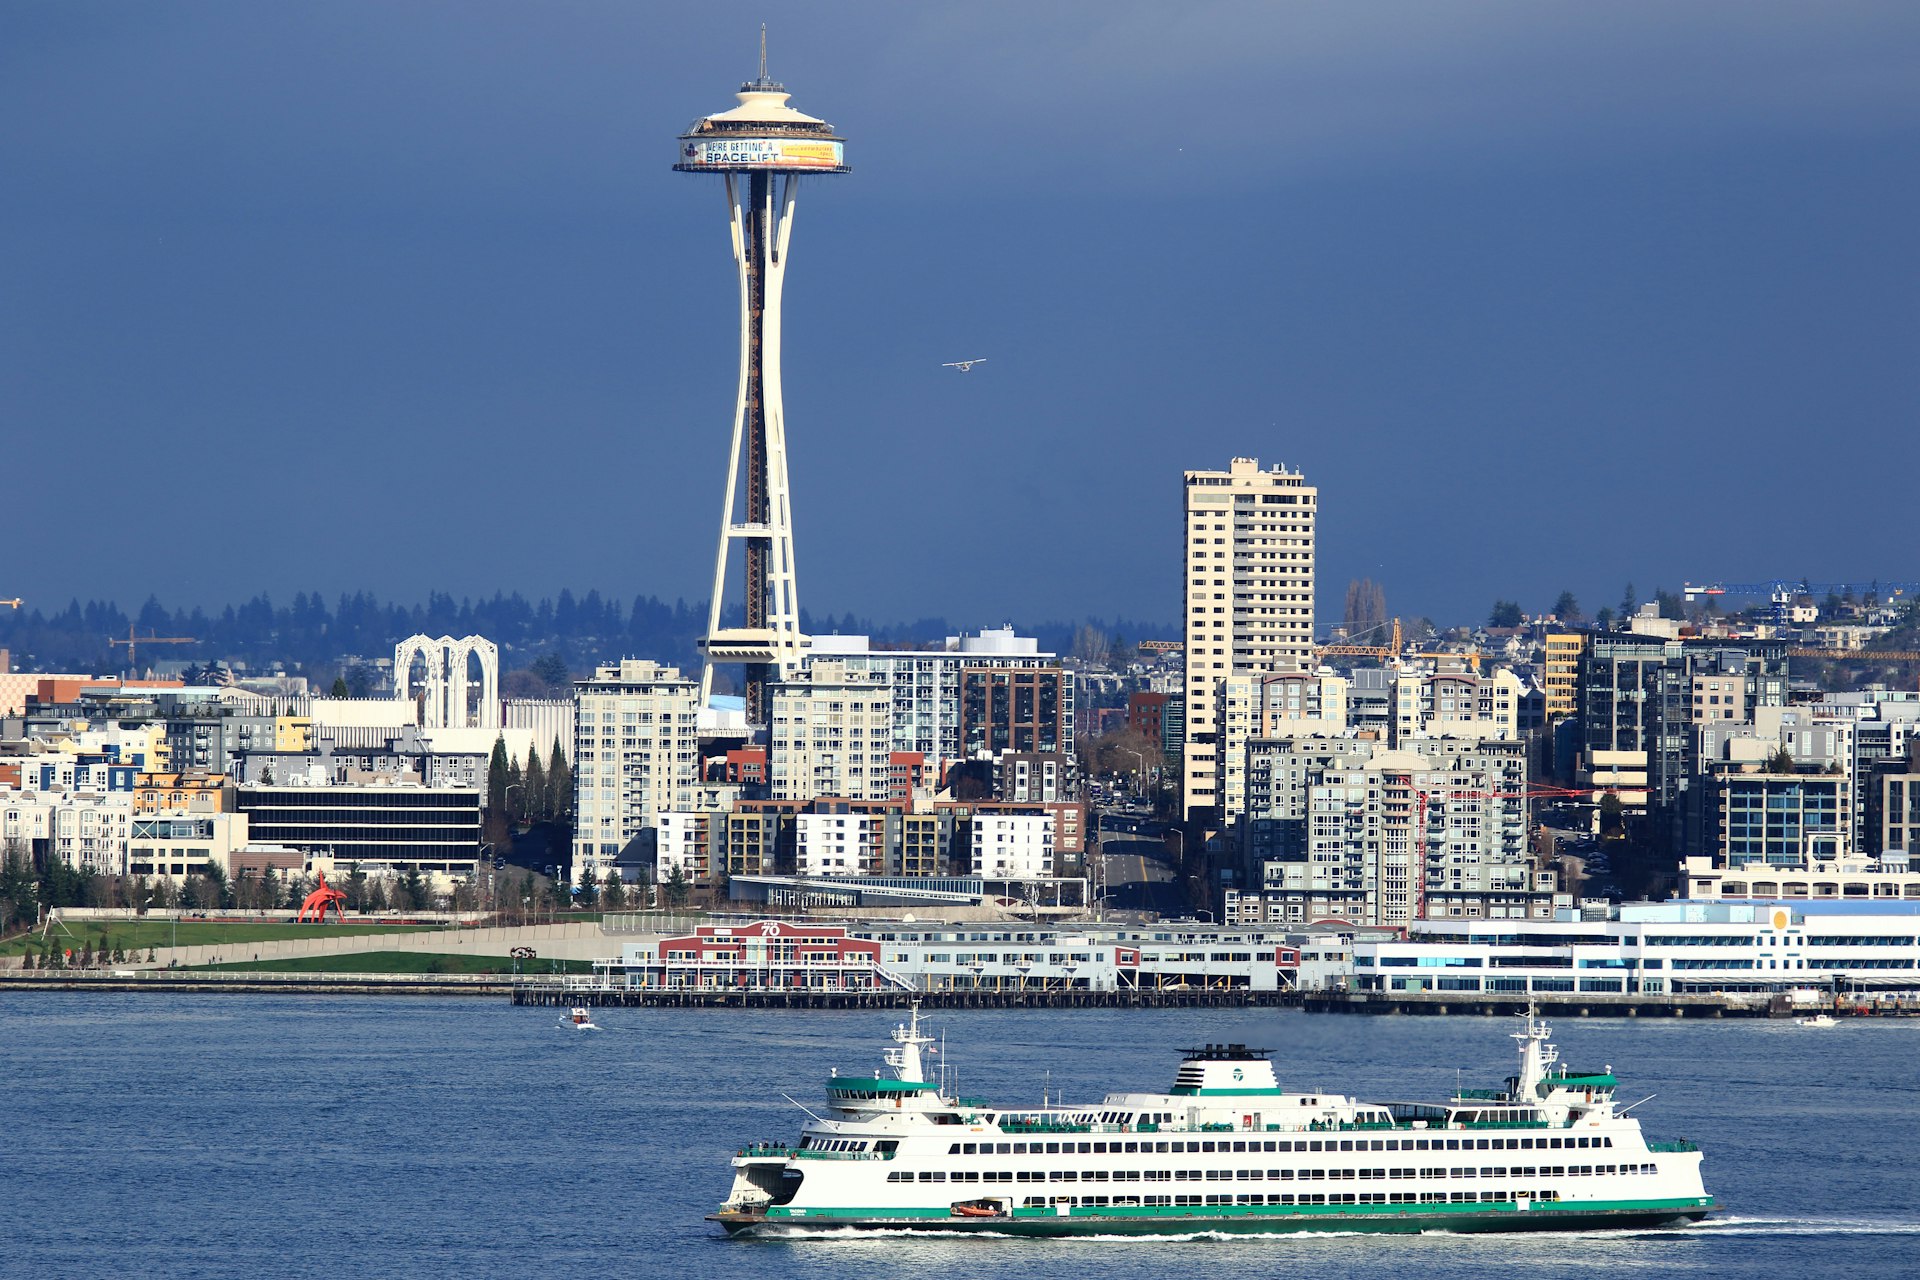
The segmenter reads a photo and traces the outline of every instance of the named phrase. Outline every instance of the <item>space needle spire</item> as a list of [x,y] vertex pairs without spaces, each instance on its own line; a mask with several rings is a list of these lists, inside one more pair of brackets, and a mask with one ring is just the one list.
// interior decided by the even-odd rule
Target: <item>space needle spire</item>
[[[781,378],[781,303],[797,195],[802,175],[845,173],[844,142],[827,123],[790,108],[784,86],[768,78],[763,25],[759,78],[741,85],[736,107],[698,120],[681,138],[676,171],[723,175],[740,299],[739,379],[719,544],[703,656],[701,702],[710,706],[715,664],[744,664],[747,715],[751,724],[768,724],[769,683],[792,675],[808,642],[800,632]],[[743,549],[744,626],[721,627],[734,543]]]

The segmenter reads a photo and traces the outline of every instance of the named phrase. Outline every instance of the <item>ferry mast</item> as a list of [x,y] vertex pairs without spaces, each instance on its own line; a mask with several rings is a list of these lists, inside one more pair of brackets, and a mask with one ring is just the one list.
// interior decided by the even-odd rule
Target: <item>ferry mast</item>
[[[781,303],[797,195],[802,175],[845,173],[844,144],[829,124],[788,107],[785,86],[768,78],[763,28],[759,77],[740,86],[737,107],[698,120],[680,139],[676,171],[723,175],[740,299],[739,380],[722,519],[706,636],[702,643],[701,706],[711,705],[714,665],[743,663],[747,715],[751,724],[769,723],[769,683],[794,674],[807,643],[799,625],[781,372]],[[720,626],[733,543],[743,547],[744,627]]]

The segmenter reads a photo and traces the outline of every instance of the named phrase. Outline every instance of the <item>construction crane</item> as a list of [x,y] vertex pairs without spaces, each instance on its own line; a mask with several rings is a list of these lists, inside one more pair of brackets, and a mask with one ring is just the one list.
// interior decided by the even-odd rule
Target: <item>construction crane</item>
[[161,637],[154,635],[140,637],[135,634],[135,628],[130,624],[128,637],[124,639],[109,637],[107,641],[110,647],[124,645],[129,649],[129,668],[137,671],[137,646],[143,644],[190,644],[199,642],[195,637]]
[[1137,649],[1142,652],[1155,653],[1168,653],[1184,651],[1184,642],[1171,640],[1146,640],[1138,643]]
[[1906,650],[1873,650],[1806,648],[1791,648],[1787,651],[1790,658],[1813,659],[1840,662],[1860,661],[1865,662],[1904,663],[1920,662],[1920,651]]
[[17,610],[22,606],[22,598],[12,598],[10,599],[0,599],[0,606],[7,606]]
[[[1316,648],[1316,656],[1320,658],[1333,656],[1377,657],[1385,661],[1399,657],[1403,643],[1402,623],[1398,617],[1391,620],[1391,643],[1387,645],[1368,645],[1348,643],[1330,644]],[[1363,635],[1389,625],[1388,623],[1380,623],[1356,634]]]

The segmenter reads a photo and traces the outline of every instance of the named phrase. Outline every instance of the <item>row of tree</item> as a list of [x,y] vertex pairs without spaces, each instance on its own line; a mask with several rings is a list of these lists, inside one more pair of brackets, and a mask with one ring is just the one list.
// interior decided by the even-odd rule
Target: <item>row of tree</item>
[[[145,635],[193,637],[195,644],[166,655],[190,659],[207,673],[216,661],[243,662],[258,670],[280,664],[295,672],[339,674],[351,686],[357,677],[340,666],[344,655],[381,658],[409,634],[483,634],[498,644],[507,669],[525,668],[539,655],[553,655],[566,670],[584,670],[624,653],[644,653],[687,668],[698,663],[697,639],[706,632],[706,603],[637,595],[627,604],[592,589],[580,597],[564,588],[555,597],[531,601],[518,592],[474,600],[436,592],[413,606],[381,601],[370,592],[342,593],[332,604],[319,592],[296,592],[290,604],[277,604],[265,593],[217,611],[167,606],[153,596],[131,613],[112,601],[73,602],[50,613],[38,608],[0,612],[0,648],[11,649],[17,660],[43,670],[106,671],[125,666],[127,651],[107,645],[108,638]],[[802,610],[800,625],[809,634],[866,634],[880,647],[917,647],[937,643],[960,629],[943,617],[888,624],[852,615],[818,615]],[[1169,625],[1093,620],[1038,623],[1028,627],[1047,651],[1069,652],[1082,626],[1100,634],[1166,637],[1177,634]]]
[[[37,871],[17,841],[0,856],[0,932],[35,923],[43,910],[65,907],[277,911],[297,907],[318,883],[305,875],[282,877],[274,871],[230,877],[210,862],[202,872],[179,879],[105,875],[51,857]],[[429,910],[438,905],[426,878],[413,866],[392,880],[371,876],[354,866],[340,884],[350,911]]]
[[524,771],[518,761],[509,758],[503,735],[497,738],[489,760],[486,789],[486,840],[503,850],[510,839],[512,827],[551,823],[570,828],[572,822],[574,780],[573,771],[561,741],[556,737],[543,765],[539,748],[530,749]]

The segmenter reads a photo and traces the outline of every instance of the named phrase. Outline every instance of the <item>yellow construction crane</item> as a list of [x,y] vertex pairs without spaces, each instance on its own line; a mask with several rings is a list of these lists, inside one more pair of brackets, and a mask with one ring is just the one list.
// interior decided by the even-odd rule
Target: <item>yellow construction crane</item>
[[1905,663],[1920,662],[1920,651],[1801,648],[1789,648],[1788,653],[1791,658],[1815,659],[1838,662],[1851,661],[1894,663]]
[[[1367,645],[1342,643],[1320,646],[1316,651],[1316,656],[1322,658],[1330,656],[1376,657],[1386,661],[1399,657],[1403,642],[1402,623],[1396,616],[1391,623],[1391,642],[1387,645]],[[1377,626],[1368,630],[1378,630]]]
[[156,635],[140,637],[135,634],[135,628],[130,624],[128,637],[124,639],[109,637],[107,641],[110,647],[124,645],[129,649],[129,667],[137,671],[137,646],[141,644],[185,644],[198,643],[198,639],[191,637],[160,637]]
[[10,599],[0,599],[0,606],[7,606],[17,610],[22,606],[22,602],[21,598],[14,598]]

